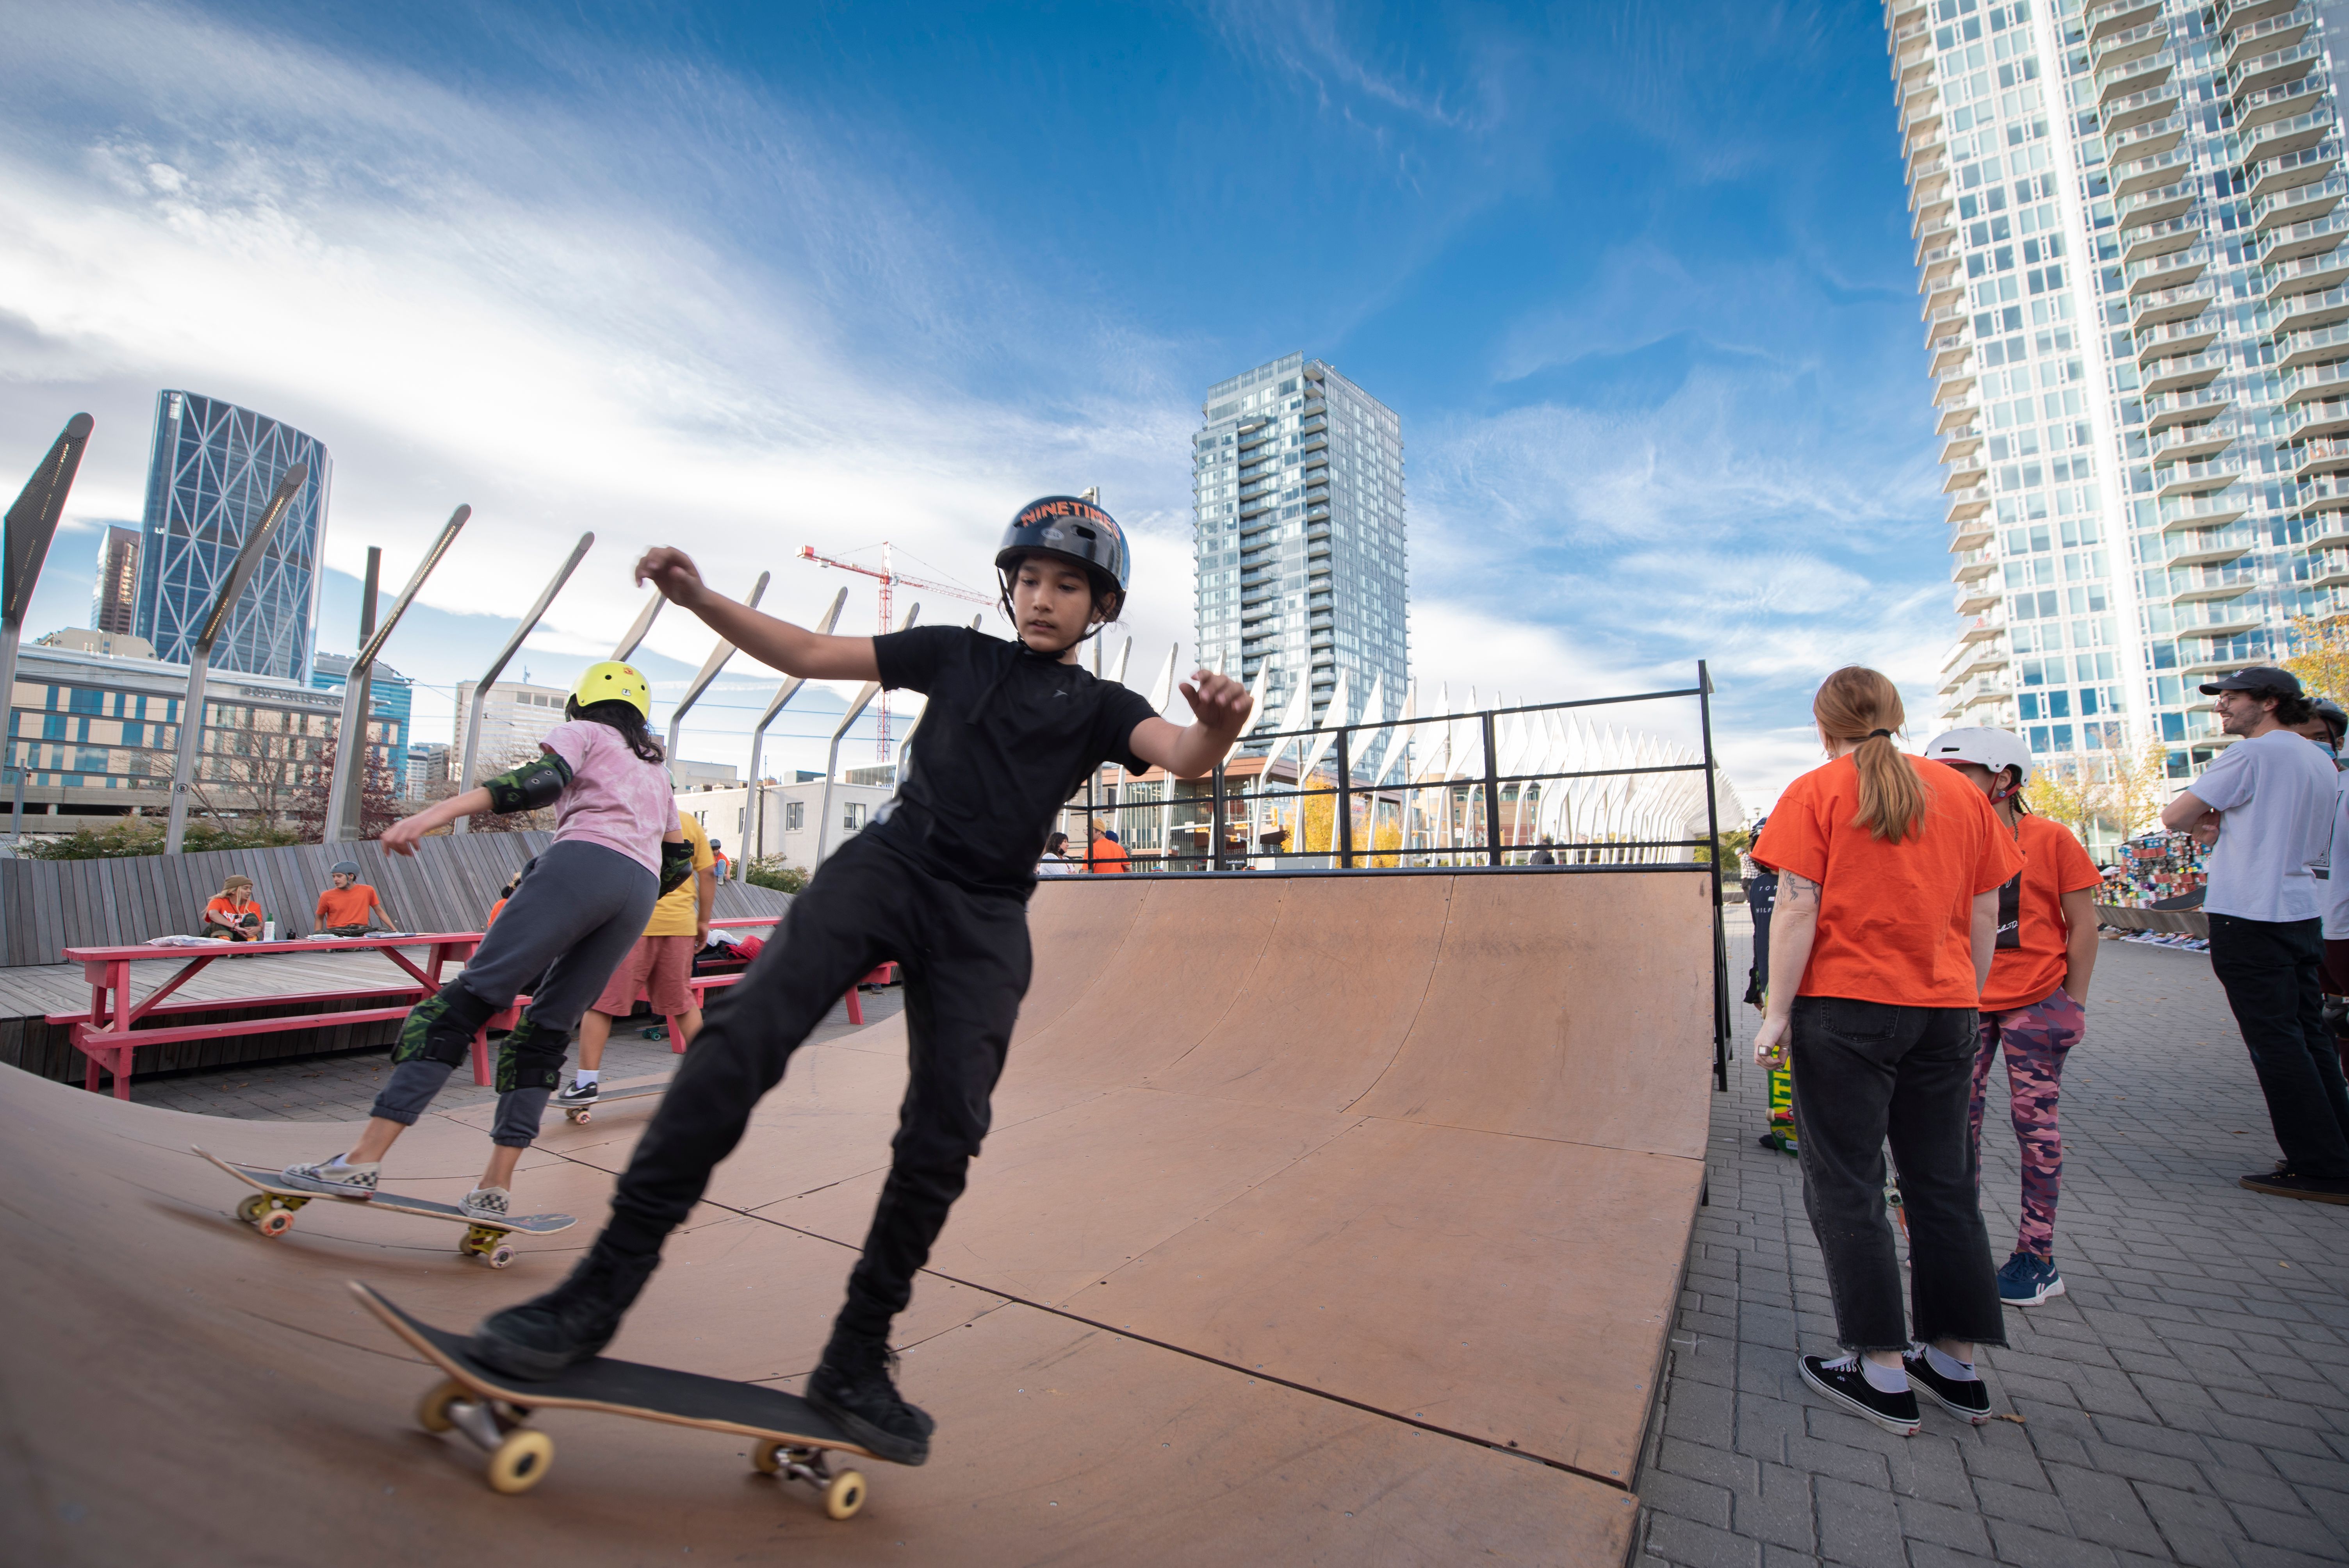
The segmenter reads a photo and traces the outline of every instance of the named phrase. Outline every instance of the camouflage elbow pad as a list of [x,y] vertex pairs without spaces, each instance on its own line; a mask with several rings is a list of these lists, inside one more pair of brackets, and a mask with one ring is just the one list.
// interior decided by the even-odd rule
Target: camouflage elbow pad
[[573,778],[572,769],[553,752],[542,752],[539,757],[485,781],[482,787],[490,792],[492,810],[502,814],[543,808],[554,804]]
[[694,851],[690,842],[664,842],[661,846],[661,865],[659,874],[659,893],[664,896],[688,882],[694,871]]

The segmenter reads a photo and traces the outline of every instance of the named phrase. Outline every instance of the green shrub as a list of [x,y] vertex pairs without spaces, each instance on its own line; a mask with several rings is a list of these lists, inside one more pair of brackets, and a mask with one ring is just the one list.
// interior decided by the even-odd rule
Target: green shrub
[[761,857],[746,863],[742,879],[749,884],[795,894],[804,890],[811,874],[803,868],[785,865],[783,857],[778,854]]
[[[127,818],[102,830],[82,829],[63,838],[25,839],[16,848],[23,858],[55,861],[126,858],[163,853],[167,824],[161,818]],[[209,820],[189,823],[183,837],[183,850],[189,852],[292,845],[309,841],[297,829],[258,824],[225,826]]]

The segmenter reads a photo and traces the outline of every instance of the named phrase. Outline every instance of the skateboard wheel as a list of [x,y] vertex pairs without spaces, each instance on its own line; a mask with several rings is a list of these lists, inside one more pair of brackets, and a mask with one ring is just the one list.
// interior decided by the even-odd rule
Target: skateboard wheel
[[279,1237],[293,1226],[295,1220],[294,1212],[282,1209],[274,1209],[255,1222],[255,1228],[265,1236],[273,1238]]
[[470,1390],[453,1379],[445,1379],[427,1392],[419,1402],[417,1416],[420,1426],[429,1432],[440,1433],[453,1429],[454,1424],[448,1412],[450,1404],[472,1398]]
[[270,1199],[264,1194],[254,1194],[241,1201],[234,1211],[237,1220],[256,1226],[270,1209]]
[[522,1428],[511,1432],[490,1457],[486,1467],[489,1484],[498,1492],[516,1495],[535,1486],[551,1465],[554,1447],[550,1437],[536,1429]]
[[765,1474],[778,1474],[781,1469],[781,1452],[784,1445],[772,1441],[764,1441],[753,1449],[751,1455],[751,1461],[755,1470]]
[[515,1254],[512,1246],[502,1244],[484,1254],[488,1266],[496,1269],[504,1269],[513,1261]]
[[865,1480],[858,1470],[845,1470],[833,1476],[824,1491],[824,1505],[828,1516],[836,1521],[843,1521],[850,1518],[859,1511],[865,1498],[866,1490]]

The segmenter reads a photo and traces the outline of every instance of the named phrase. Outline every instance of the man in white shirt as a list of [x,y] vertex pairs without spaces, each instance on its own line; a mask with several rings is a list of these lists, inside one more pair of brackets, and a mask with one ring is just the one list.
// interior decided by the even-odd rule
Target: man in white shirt
[[2323,752],[2292,729],[2314,713],[2295,677],[2280,668],[2256,665],[2199,688],[2214,697],[2224,732],[2239,738],[2162,812],[2164,827],[2194,834],[2211,848],[2206,899],[2212,969],[2223,985],[2253,1064],[2285,1161],[2278,1171],[2243,1175],[2240,1186],[2277,1195],[2349,1204],[2349,1086],[2323,1020],[2321,887],[2311,869],[2329,854],[2337,789],[2335,769]]

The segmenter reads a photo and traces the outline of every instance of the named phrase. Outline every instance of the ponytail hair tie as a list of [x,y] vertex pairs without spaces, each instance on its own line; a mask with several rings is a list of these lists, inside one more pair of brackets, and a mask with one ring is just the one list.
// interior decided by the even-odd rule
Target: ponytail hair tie
[[1892,732],[1885,728],[1878,728],[1870,731],[1868,738],[1890,738]]

